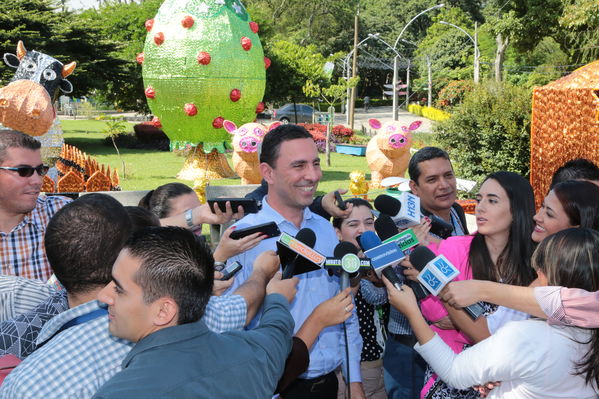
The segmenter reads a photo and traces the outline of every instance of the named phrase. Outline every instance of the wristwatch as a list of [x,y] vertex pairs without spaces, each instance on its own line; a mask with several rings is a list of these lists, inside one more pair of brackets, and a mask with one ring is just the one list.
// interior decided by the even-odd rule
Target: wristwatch
[[193,209],[189,209],[184,212],[184,214],[187,225],[189,228],[193,228],[195,226],[193,222],[193,217],[192,213]]

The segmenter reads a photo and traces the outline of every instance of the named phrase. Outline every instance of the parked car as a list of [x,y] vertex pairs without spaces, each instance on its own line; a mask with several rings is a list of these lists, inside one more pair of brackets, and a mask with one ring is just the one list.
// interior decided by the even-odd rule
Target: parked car
[[[304,104],[295,104],[295,109],[293,104],[287,104],[273,111],[272,119],[280,121],[283,123],[312,123],[313,115],[316,111],[316,120],[320,113],[311,106]],[[297,120],[295,119],[297,114]]]

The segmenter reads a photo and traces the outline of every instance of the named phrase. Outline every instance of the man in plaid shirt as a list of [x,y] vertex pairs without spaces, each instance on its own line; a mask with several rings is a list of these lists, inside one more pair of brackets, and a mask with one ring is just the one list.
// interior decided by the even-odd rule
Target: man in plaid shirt
[[39,196],[42,185],[42,178],[46,171],[42,163],[40,148],[40,143],[31,136],[12,130],[0,130],[0,273],[4,275],[12,275],[45,281],[52,275],[43,244],[43,239],[47,225],[51,217],[71,199],[62,197],[51,197]]

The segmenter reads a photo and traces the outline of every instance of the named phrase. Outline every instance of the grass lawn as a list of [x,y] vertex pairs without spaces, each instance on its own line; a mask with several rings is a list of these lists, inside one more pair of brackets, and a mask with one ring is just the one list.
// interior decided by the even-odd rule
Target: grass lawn
[[[105,134],[101,133],[105,126],[105,122],[93,120],[62,120],[61,122],[66,143],[73,145],[90,155],[96,157],[98,162],[106,164],[118,169],[121,180],[121,186],[123,190],[136,190],[153,189],[160,185],[175,181],[179,181],[191,186],[194,182],[178,180],[174,177],[183,165],[184,157],[178,156],[173,153],[160,151],[119,148],[126,165],[127,177],[123,176],[122,165],[113,146],[104,145]],[[326,167],[325,155],[321,154],[323,177],[319,186],[319,192],[323,193],[331,191],[337,188],[349,188],[349,173],[354,170],[361,170],[369,172],[365,157],[357,157],[343,154],[331,153],[331,167]],[[433,144],[433,135],[420,133],[415,135],[417,146]],[[211,181],[212,185],[231,185],[240,184],[240,178]],[[230,158],[231,154],[226,154],[230,164]],[[371,173],[367,173],[368,180]],[[133,131],[133,123],[130,130]]]

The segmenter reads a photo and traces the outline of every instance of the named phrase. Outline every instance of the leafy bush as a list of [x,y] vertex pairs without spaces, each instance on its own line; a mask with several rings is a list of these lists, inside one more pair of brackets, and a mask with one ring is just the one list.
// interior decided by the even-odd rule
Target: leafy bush
[[408,111],[417,115],[436,121],[440,121],[447,120],[450,116],[450,114],[444,111],[437,109],[433,107],[423,106],[416,104],[409,104]]
[[437,101],[437,106],[444,110],[448,110],[455,106],[461,104],[466,94],[470,92],[474,89],[474,85],[473,81],[467,80],[455,80],[448,83],[439,93]]
[[527,176],[529,171],[530,150],[531,94],[529,90],[507,84],[503,85],[490,82],[476,88],[465,96],[462,104],[454,108],[450,118],[437,124],[434,129],[441,147],[447,150],[459,169],[460,177],[479,181],[492,172],[503,170],[512,171]]

